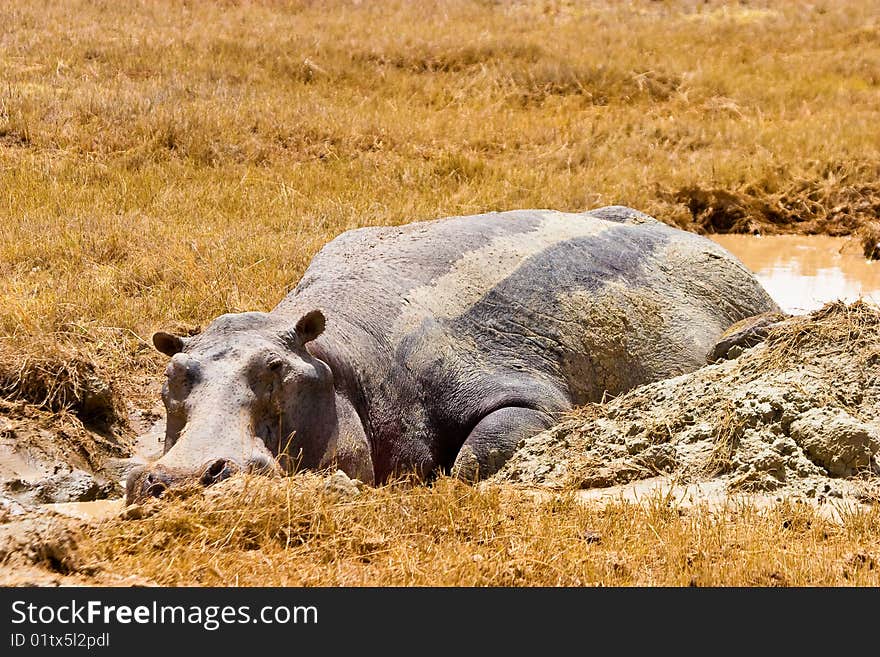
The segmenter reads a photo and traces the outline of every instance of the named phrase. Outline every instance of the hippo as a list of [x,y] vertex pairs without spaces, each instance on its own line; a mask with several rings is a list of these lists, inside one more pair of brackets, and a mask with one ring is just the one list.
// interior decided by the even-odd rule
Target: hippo
[[221,315],[194,337],[155,332],[153,346],[169,357],[162,396],[166,410],[164,453],[158,460],[133,470],[127,480],[128,502],[160,494],[169,487],[197,480],[206,486],[240,471],[286,474],[299,469],[340,469],[349,476],[374,485],[408,474],[425,481],[444,473],[472,481],[495,474],[523,439],[547,428],[573,407],[623,393],[642,384],[686,373],[704,365],[719,336],[735,322],[780,309],[745,266],[723,248],[704,237],[674,228],[632,208],[613,205],[576,214],[546,210],[517,210],[349,230],[326,244],[315,256],[298,284],[272,311]]

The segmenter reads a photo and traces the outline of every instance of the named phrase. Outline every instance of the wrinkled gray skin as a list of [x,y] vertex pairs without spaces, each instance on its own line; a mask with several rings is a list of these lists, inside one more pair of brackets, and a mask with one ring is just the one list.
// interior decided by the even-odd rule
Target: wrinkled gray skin
[[195,338],[156,333],[153,344],[170,357],[163,397],[167,410],[165,453],[157,462],[133,472],[128,481],[128,500],[159,494],[167,487],[194,478],[207,485],[240,469],[274,472],[303,468],[337,467],[365,482],[381,482],[398,473],[412,472],[426,478],[441,470],[469,479],[488,476],[501,466],[522,438],[549,427],[558,415],[576,405],[618,394],[643,383],[684,373],[701,367],[719,335],[730,325],[749,316],[778,309],[753,276],[727,251],[705,238],[677,230],[629,208],[607,207],[577,215],[542,210],[515,211],[347,231],[318,252],[299,284],[272,312],[223,315]]

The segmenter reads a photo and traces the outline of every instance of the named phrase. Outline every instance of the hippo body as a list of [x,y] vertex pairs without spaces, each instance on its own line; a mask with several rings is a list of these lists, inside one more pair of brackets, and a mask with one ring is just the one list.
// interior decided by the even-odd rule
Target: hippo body
[[[172,357],[164,394],[169,416],[164,457],[129,479],[129,497],[167,486],[185,473],[200,473],[205,484],[238,468],[281,463],[281,469],[337,467],[362,480],[378,483],[398,473],[413,472],[425,477],[440,470],[471,479],[490,475],[502,465],[522,438],[551,426],[559,414],[577,405],[619,394],[638,385],[698,369],[725,328],[747,317],[778,309],[751,273],[726,250],[705,238],[670,227],[627,207],[609,207],[578,214],[539,210],[512,211],[347,231],[330,242],[316,255],[297,287],[270,312],[220,316],[203,334],[187,339],[157,333],[153,342]],[[289,372],[272,375],[278,359]]]

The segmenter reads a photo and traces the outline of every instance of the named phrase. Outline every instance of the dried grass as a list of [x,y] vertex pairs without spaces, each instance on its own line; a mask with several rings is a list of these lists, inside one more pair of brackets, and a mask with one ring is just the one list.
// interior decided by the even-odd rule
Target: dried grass
[[121,401],[111,385],[99,375],[100,368],[85,352],[57,346],[42,349],[39,354],[15,352],[0,345],[0,398],[12,401],[23,401],[40,409],[56,413],[70,411],[86,422],[106,426],[112,424],[124,415]]
[[867,235],[872,221],[880,214],[880,166],[875,162],[836,163],[830,163],[816,176],[804,179],[785,179],[775,175],[756,181],[746,181],[729,189],[705,188],[699,185],[684,187],[662,196],[687,207],[693,223],[685,225],[692,230],[705,233],[742,233],[769,234],[786,233],[825,234],[836,236],[855,234]]
[[866,366],[870,366],[880,352],[880,310],[872,303],[857,301],[849,304],[837,300],[808,315],[792,317],[769,332],[765,341],[765,348],[756,352],[748,362],[749,371],[792,369],[805,360],[842,353],[857,353]]
[[863,225],[859,233],[864,255],[869,260],[875,260],[880,259],[880,223],[873,221]]
[[716,420],[713,425],[713,445],[712,450],[706,462],[706,476],[711,477],[726,473],[730,470],[732,458],[735,454],[744,430],[745,425],[741,417],[737,415],[736,410],[731,402],[727,401],[722,404]]
[[880,571],[868,565],[880,555],[880,512],[843,513],[841,523],[833,522],[804,505],[783,503],[767,511],[734,504],[720,511],[679,509],[675,500],[657,495],[638,504],[611,504],[603,508],[580,504],[572,494],[537,497],[495,487],[476,488],[445,478],[428,487],[393,484],[363,491],[357,498],[343,499],[326,491],[320,477],[304,474],[281,480],[241,476],[221,484],[220,488],[162,505],[156,513],[138,521],[109,521],[94,529],[81,547],[83,561],[99,566],[102,573],[132,575],[164,585],[355,585],[501,586],[612,585],[880,585]]

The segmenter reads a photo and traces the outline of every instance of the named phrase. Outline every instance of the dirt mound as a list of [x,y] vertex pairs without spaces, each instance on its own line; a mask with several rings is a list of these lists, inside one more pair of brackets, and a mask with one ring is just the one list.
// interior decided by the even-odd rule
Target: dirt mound
[[12,353],[6,348],[0,352],[0,397],[12,401],[24,401],[39,408],[52,411],[71,411],[84,422],[97,427],[111,425],[119,414],[120,406],[109,383],[98,375],[96,365],[78,354],[56,350],[39,356]]
[[811,498],[819,502],[832,498],[864,502],[880,500],[880,379],[875,370],[880,360],[880,309],[862,301],[847,305],[837,301],[809,315],[790,318],[771,331],[765,342],[743,352],[737,359],[714,364],[685,375],[639,387],[607,403],[586,405],[553,428],[526,440],[494,480],[561,488],[605,488],[661,475],[671,475],[680,482],[722,481],[728,492],[767,492]]
[[55,345],[42,351],[39,356],[14,351],[3,344],[0,348],[0,499],[13,500],[26,505],[98,499],[120,493],[118,474],[113,460],[128,456],[131,451],[131,436],[120,399],[107,376],[102,374],[98,365],[82,353]]

